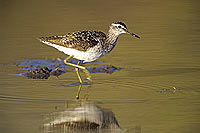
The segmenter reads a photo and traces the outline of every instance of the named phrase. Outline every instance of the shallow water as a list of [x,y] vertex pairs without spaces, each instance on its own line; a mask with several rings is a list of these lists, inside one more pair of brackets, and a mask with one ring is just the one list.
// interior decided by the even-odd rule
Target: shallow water
[[108,26],[111,22],[120,20],[125,22],[129,30],[141,36],[141,39],[135,39],[128,35],[124,35],[120,36],[116,47],[111,53],[91,64],[85,64],[89,67],[111,65],[124,69],[111,74],[103,73],[92,73],[93,84],[82,86],[80,98],[94,102],[100,107],[111,110],[115,115],[123,132],[146,132],[150,133],[161,132],[166,133],[199,132],[200,116],[200,56],[199,52],[200,32],[200,15],[199,2],[194,0],[186,0],[150,1],[146,0],[108,1],[103,0],[99,1],[66,1],[62,0],[50,1],[24,1],[26,0],[14,1],[9,0],[5,1],[1,1],[0,8],[1,22],[0,20],[1,37],[0,42],[1,46],[0,53],[0,119],[1,117],[0,126],[1,132],[7,133],[14,132],[45,132],[42,127],[45,122],[45,116],[54,112],[62,111],[68,108],[76,108],[80,103],[75,98],[76,93],[79,86],[69,84],[79,82],[74,72],[62,74],[59,78],[51,77],[47,80],[43,79],[30,79],[17,75],[26,71],[20,68],[17,64],[24,60],[65,58],[67,56],[53,48],[40,44],[35,38],[41,36],[61,35],[69,32],[88,29],[106,31],[108,30]]

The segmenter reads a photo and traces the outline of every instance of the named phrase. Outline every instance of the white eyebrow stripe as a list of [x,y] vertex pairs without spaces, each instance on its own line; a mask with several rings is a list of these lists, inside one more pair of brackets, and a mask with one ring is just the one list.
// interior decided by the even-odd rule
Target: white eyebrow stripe
[[114,26],[119,26],[121,24],[111,24]]
[[116,26],[120,26],[124,29],[126,29],[123,25],[117,24],[112,23],[114,24],[111,25]]

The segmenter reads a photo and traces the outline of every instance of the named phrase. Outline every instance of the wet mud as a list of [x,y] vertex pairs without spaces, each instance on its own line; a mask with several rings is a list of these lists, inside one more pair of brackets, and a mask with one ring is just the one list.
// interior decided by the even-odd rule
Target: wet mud
[[[71,66],[64,64],[64,59],[58,58],[54,59],[25,59],[16,65],[19,69],[23,69],[26,71],[22,73],[19,73],[18,75],[33,79],[47,79],[52,76],[54,76],[58,77],[63,74],[68,72],[72,72],[74,71],[73,67],[70,69]],[[91,67],[87,68],[90,73],[106,73],[110,74],[116,71],[119,71],[123,69],[124,68],[117,67],[110,65],[107,65],[103,66]],[[74,59],[69,60],[70,63],[77,64],[78,61]],[[79,69],[80,72],[83,72],[83,70]],[[97,62],[97,64],[101,64],[101,62]],[[83,65],[82,63],[81,65]]]

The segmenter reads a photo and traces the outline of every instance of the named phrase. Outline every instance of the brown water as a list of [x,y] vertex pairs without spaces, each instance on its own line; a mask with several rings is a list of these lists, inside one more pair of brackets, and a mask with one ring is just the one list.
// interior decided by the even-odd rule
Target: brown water
[[[115,115],[123,132],[169,133],[197,133],[200,129],[200,47],[200,2],[196,0],[172,0],[164,1],[156,0],[152,1],[146,0],[129,0],[123,1],[117,0],[113,1],[103,0],[99,1],[89,0],[70,1],[66,0],[45,1],[8,0],[0,2],[0,14],[1,18],[0,23],[0,46],[1,44],[0,54],[0,130],[5,133],[16,132],[23,133],[30,132],[34,133],[39,132],[43,132],[44,116],[58,110],[63,110],[67,107],[76,107],[77,102],[74,97],[79,86],[68,86],[63,84],[68,82],[72,83],[78,80],[75,73],[67,73],[60,76],[59,79],[52,77],[47,80],[40,80],[28,79],[17,74],[25,71],[18,68],[15,64],[25,59],[51,59],[59,57],[64,58],[67,56],[52,48],[39,43],[35,38],[39,36],[61,35],[69,32],[88,29],[93,30],[100,30],[106,32],[111,22],[120,20],[125,22],[129,30],[136,33],[141,36],[141,39],[135,39],[128,35],[124,35],[120,36],[116,48],[108,55],[98,60],[103,62],[102,65],[112,65],[123,68],[124,70],[114,72],[113,74],[97,73],[92,74],[93,82],[91,86],[83,86],[81,94],[81,99],[88,93],[88,100],[96,102],[100,107],[110,109]],[[90,68],[93,64],[88,65]]]

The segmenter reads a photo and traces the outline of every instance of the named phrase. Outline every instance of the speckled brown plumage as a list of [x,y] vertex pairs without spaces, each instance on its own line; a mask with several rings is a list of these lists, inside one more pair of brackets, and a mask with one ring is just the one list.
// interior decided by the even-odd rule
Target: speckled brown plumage
[[69,33],[68,34],[60,36],[41,37],[38,39],[41,41],[43,41],[55,44],[61,46],[67,47],[68,48],[72,48],[81,51],[87,51],[88,48],[93,47],[99,43],[100,42],[105,42],[106,38],[106,36],[103,32],[97,31],[81,31],[77,32]]
[[102,33],[104,32],[96,31],[82,31],[70,33],[60,36],[42,37],[38,38],[41,42],[47,45],[51,46],[68,55],[71,56],[76,59],[83,61],[83,63],[87,62],[91,62],[94,61],[111,52],[116,45],[118,39],[121,34],[125,34],[126,33],[138,38],[140,37],[135,34],[130,32],[129,32],[126,26],[123,22],[115,22],[110,25],[107,34]]

